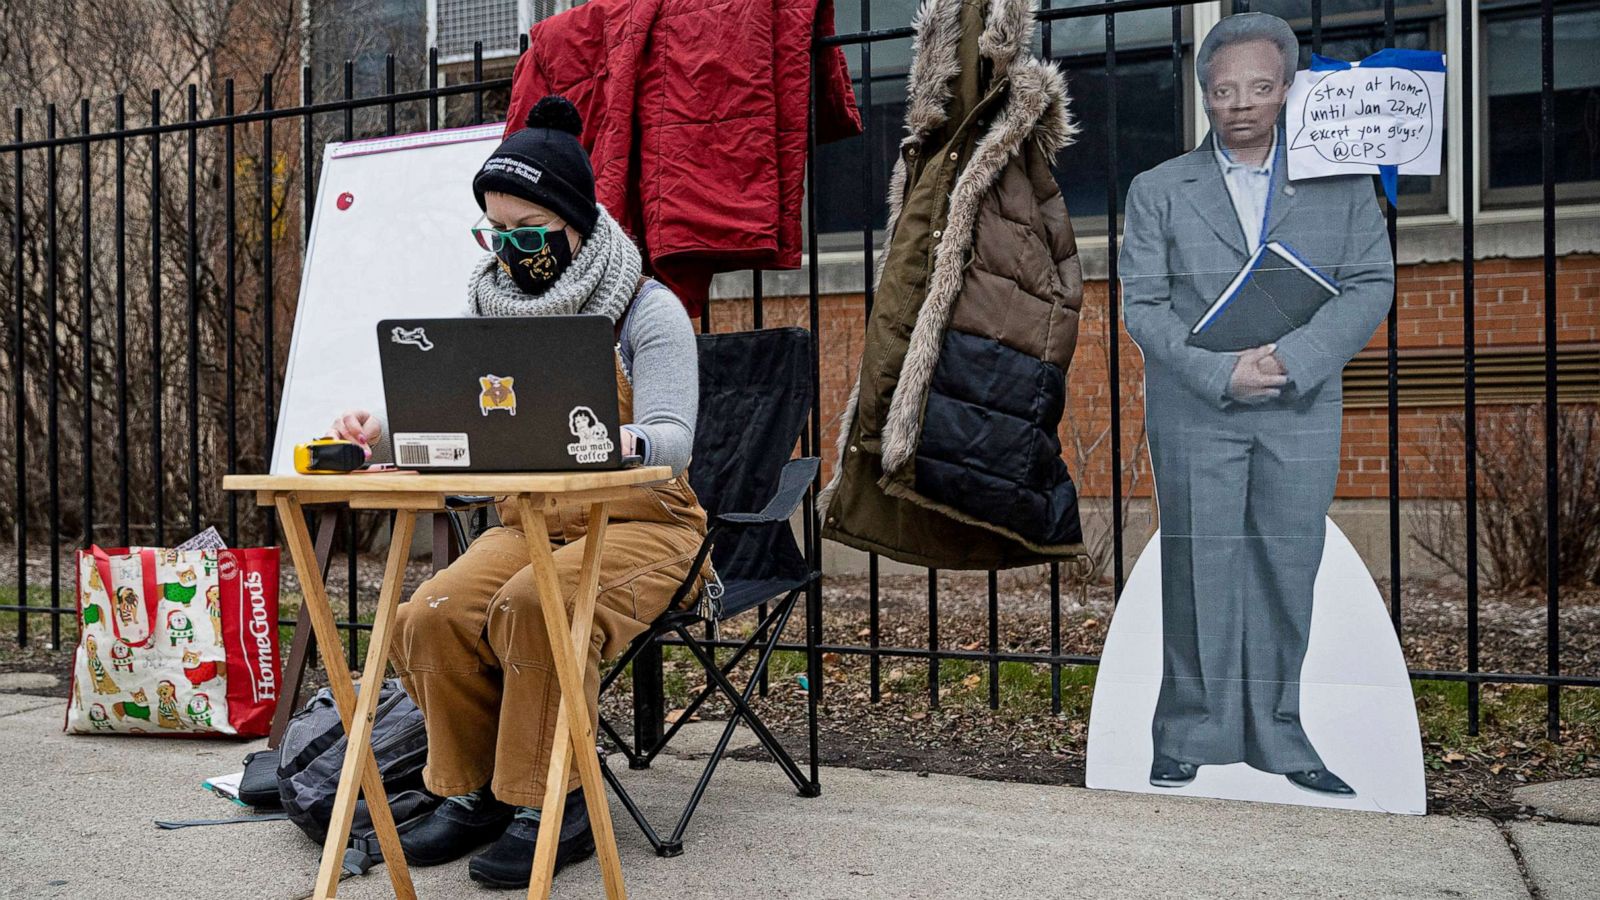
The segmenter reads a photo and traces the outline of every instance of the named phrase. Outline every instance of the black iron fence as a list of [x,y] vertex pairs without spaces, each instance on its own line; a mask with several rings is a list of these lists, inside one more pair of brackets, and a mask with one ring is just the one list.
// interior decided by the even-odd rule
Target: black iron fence
[[[433,130],[452,107],[469,123],[485,122],[485,97],[502,95],[510,79],[484,79],[481,44],[468,81],[441,86],[438,56],[430,51],[424,88],[398,90],[394,55],[386,59],[384,91],[356,98],[349,61],[337,96],[320,100],[311,66],[301,70],[299,104],[280,106],[268,73],[239,110],[232,78],[202,107],[197,86],[188,87],[181,120],[162,116],[168,102],[156,92],[139,117],[120,94],[100,131],[85,100],[71,128],[57,109],[14,111],[12,139],[0,151],[11,162],[1,226],[9,228],[5,411],[14,430],[0,517],[17,538],[15,594],[0,610],[14,614],[17,642],[26,646],[41,622],[57,645],[73,612],[71,585],[62,583],[62,557],[83,543],[165,542],[216,520],[230,541],[272,540],[272,523],[219,492],[220,475],[266,467],[294,297],[282,274],[296,270],[323,142],[396,132],[403,120]],[[1562,461],[1558,456],[1557,200],[1579,197],[1600,172],[1577,172],[1556,138],[1568,127],[1558,109],[1555,30],[1558,13],[1590,15],[1582,3],[1486,4],[1482,17],[1461,0],[1266,0],[1254,6],[1289,18],[1310,51],[1357,57],[1383,46],[1454,46],[1453,66],[1472,73],[1490,22],[1531,23],[1540,53],[1528,76],[1537,84],[1538,133],[1508,150],[1488,138],[1477,78],[1457,78],[1460,111],[1449,131],[1468,137],[1449,161],[1456,175],[1402,180],[1403,205],[1422,214],[1446,210],[1460,228],[1462,434],[1457,448],[1464,530],[1459,549],[1465,581],[1464,668],[1412,671],[1413,677],[1467,683],[1469,727],[1478,728],[1481,684],[1528,684],[1548,687],[1547,728],[1559,732],[1562,686],[1600,687],[1600,676],[1561,669]],[[1483,671],[1480,662],[1479,460],[1475,238],[1476,193],[1530,198],[1542,239],[1542,411],[1545,653],[1521,671]],[[1195,106],[1187,87],[1198,20],[1251,5],[1135,0],[1057,5],[1044,0],[1035,48],[1070,71],[1082,132],[1062,166],[1084,175],[1064,187],[1082,235],[1116,219],[1129,178],[1147,163],[1151,134],[1160,160],[1192,145]],[[806,198],[809,249],[806,315],[814,334],[821,334],[820,276],[824,249],[860,248],[864,306],[870,311],[887,168],[898,142],[910,3],[840,2],[840,33],[815,45],[847,48],[868,130],[849,144],[812,151]],[[872,700],[880,698],[881,661],[908,658],[927,662],[929,702],[940,702],[940,662],[959,660],[988,666],[990,706],[999,706],[999,666],[1007,661],[1049,668],[1053,708],[1061,709],[1063,667],[1095,664],[1097,658],[1062,651],[1062,569],[1049,569],[1050,649],[1040,652],[1001,649],[998,577],[988,575],[986,645],[951,648],[940,640],[939,572],[927,571],[927,641],[922,647],[885,644],[881,623],[879,560],[868,561],[868,627],[842,640],[823,633],[822,589],[812,594],[807,620],[824,651],[868,658]],[[1396,630],[1406,628],[1401,518],[1399,304],[1386,330],[1388,600]],[[1105,307],[1110,473],[1121,473],[1138,449],[1124,446],[1121,345],[1117,303]],[[1109,572],[1116,591],[1124,580],[1124,480],[1111,476]],[[358,650],[356,551],[364,524],[345,522],[350,654]],[[48,580],[29,583],[29,543],[48,544]],[[1117,282],[1118,229],[1103,226],[1105,278]],[[802,450],[824,448],[824,410],[817,405]],[[823,554],[813,507],[807,509],[804,544],[814,560]],[[762,327],[768,302],[758,273],[751,288],[753,325]],[[1387,222],[1392,247],[1405,237],[1392,207]],[[1496,154],[1494,175],[1479,179],[1484,148]],[[707,304],[701,328],[716,328],[716,304]],[[362,112],[381,114],[364,130],[354,124]],[[168,172],[179,173],[181,191],[167,186]]]

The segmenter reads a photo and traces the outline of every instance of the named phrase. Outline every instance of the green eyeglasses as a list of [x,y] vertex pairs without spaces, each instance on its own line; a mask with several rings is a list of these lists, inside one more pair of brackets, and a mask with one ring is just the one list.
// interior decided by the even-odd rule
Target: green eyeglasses
[[551,229],[541,226],[525,226],[502,231],[491,227],[474,227],[470,229],[477,243],[487,251],[499,253],[507,240],[523,252],[530,253],[538,252],[545,246],[547,232]]

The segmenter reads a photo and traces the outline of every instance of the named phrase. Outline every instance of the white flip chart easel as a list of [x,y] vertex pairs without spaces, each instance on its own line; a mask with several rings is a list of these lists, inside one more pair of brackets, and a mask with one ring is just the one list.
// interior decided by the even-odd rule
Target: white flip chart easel
[[293,445],[322,435],[337,413],[350,408],[385,409],[375,328],[380,319],[399,317],[449,317],[464,311],[469,269],[484,252],[468,233],[481,214],[471,191],[471,178],[501,140],[505,123],[491,124],[330,144],[325,149],[280,406],[270,473],[293,473]]

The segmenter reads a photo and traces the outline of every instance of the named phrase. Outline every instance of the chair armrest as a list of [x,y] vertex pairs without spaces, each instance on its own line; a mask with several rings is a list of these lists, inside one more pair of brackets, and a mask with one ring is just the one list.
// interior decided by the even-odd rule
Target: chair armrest
[[745,527],[787,521],[801,504],[806,490],[814,481],[820,466],[820,460],[816,456],[789,460],[780,474],[780,482],[774,495],[761,511],[753,513],[726,513],[716,517],[716,523],[734,527]]
[[821,462],[816,456],[789,460],[781,471],[779,485],[774,495],[759,513],[727,513],[715,517],[690,569],[690,574],[682,583],[666,607],[668,611],[678,610],[720,535],[727,529],[742,528],[788,521],[803,500],[807,487],[815,480]]

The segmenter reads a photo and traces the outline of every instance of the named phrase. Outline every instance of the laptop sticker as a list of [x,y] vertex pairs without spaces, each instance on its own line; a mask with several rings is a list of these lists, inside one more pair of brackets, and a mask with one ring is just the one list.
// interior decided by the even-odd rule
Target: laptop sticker
[[400,432],[393,435],[396,459],[399,465],[405,467],[465,467],[470,465],[470,457],[468,437],[466,433],[412,433]]
[[487,416],[491,410],[506,410],[511,416],[515,416],[517,411],[517,401],[513,386],[514,378],[509,376],[502,377],[489,374],[479,378],[481,389],[479,400],[480,415]]
[[584,406],[577,406],[569,414],[569,431],[578,440],[566,446],[568,453],[579,463],[598,463],[607,461],[614,448],[605,424],[599,420],[591,408]]
[[423,328],[407,329],[398,326],[392,329],[391,336],[391,341],[398,344],[415,346],[424,351],[429,351],[433,348],[433,344],[427,337]]

